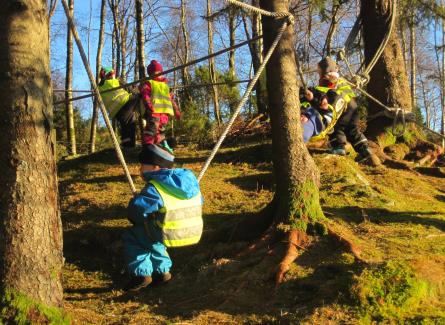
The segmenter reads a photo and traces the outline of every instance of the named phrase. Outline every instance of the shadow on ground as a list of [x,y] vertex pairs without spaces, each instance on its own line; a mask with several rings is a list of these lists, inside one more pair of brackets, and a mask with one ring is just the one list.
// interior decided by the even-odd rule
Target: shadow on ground
[[[346,304],[354,304],[349,294],[350,289],[354,282],[354,275],[360,273],[362,266],[356,263],[344,263],[340,256],[345,252],[328,237],[319,239],[296,259],[296,270],[291,270],[285,284],[278,289],[274,288],[273,279],[274,271],[279,262],[276,256],[270,256],[266,250],[260,251],[242,260],[233,260],[230,255],[226,255],[226,259],[219,260],[222,264],[218,266],[217,262],[208,260],[193,271],[187,266],[178,265],[179,269],[170,283],[162,286],[154,286],[137,294],[123,294],[118,300],[123,301],[130,301],[136,299],[148,305],[155,306],[154,313],[170,317],[191,318],[195,315],[208,310],[223,312],[234,316],[245,315],[246,311],[258,315],[272,315],[279,316],[281,324],[292,324],[295,319],[301,319],[312,314],[316,308],[335,302]],[[300,267],[310,271],[306,273],[301,273]],[[287,315],[282,317],[283,311]]]
[[441,231],[445,231],[445,220],[427,216],[438,216],[438,213],[434,211],[424,212],[417,212],[405,211],[407,212],[392,211],[380,208],[362,208],[355,206],[347,206],[349,207],[333,208],[324,208],[324,210],[347,222],[358,224],[366,221],[378,224],[391,223],[408,223],[435,227]]

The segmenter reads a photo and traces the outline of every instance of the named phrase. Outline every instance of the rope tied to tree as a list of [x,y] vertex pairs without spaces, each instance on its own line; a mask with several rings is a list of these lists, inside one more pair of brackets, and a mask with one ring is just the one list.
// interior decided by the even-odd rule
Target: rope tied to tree
[[[276,37],[266,54],[263,61],[247,87],[241,100],[238,104],[231,118],[223,132],[219,138],[212,151],[203,166],[198,176],[198,182],[200,182],[206,172],[224,140],[229,132],[242,107],[246,102],[249,96],[256,84],[267,63],[271,57],[283,35],[286,29],[290,23],[289,19],[287,19],[280,28]],[[225,0],[232,3],[238,3],[238,1],[232,0]],[[290,13],[285,18],[289,17]]]

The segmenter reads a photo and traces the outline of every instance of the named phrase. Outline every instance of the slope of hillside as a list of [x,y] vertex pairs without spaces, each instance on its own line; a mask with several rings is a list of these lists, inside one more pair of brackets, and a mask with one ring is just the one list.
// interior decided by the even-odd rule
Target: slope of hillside
[[[357,261],[330,237],[315,238],[309,248],[302,252],[287,275],[285,284],[275,289],[271,277],[276,265],[268,250],[260,250],[239,261],[232,257],[248,243],[235,241],[234,235],[240,220],[265,206],[272,198],[274,189],[269,144],[253,144],[222,149],[201,183],[204,197],[205,233],[201,243],[194,247],[170,250],[174,262],[173,279],[169,284],[150,287],[136,295],[128,295],[121,289],[124,283],[119,239],[123,229],[130,225],[126,218],[126,206],[131,193],[113,151],[105,151],[89,156],[61,162],[59,166],[61,205],[64,228],[65,259],[64,282],[66,307],[75,323],[112,324],[158,324],[162,323],[195,324],[320,323],[360,323],[402,321],[416,323],[445,323],[445,179],[421,175],[410,171],[358,166],[351,158],[313,153],[322,173],[321,198],[324,211],[338,231],[361,248],[363,261]],[[176,151],[178,164],[198,172],[209,152],[183,148]],[[137,152],[131,152],[127,157],[138,188],[144,185],[138,176]]]

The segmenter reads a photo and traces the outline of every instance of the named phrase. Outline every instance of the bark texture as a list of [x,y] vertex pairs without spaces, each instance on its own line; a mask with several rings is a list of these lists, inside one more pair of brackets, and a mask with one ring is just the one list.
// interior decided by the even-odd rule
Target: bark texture
[[0,122],[0,147],[2,151],[0,158],[0,187],[1,191],[0,212],[2,219],[0,231],[0,241],[2,256],[2,285],[6,288],[24,294],[47,305],[62,306],[61,270],[63,261],[62,250],[62,231],[58,205],[57,179],[53,145],[51,141],[52,109],[52,96],[49,61],[48,19],[46,1],[42,0],[0,0],[0,18],[2,22],[0,26],[0,91],[2,98],[0,108],[2,115]]
[[[275,214],[275,221],[291,228],[306,231],[307,225],[324,218],[319,203],[318,194],[319,172],[303,141],[300,120],[300,105],[298,97],[298,85],[294,54],[294,35],[293,26],[288,26],[281,40],[267,65],[267,86],[269,97],[270,116],[272,128],[273,160],[276,182],[277,186],[274,201],[276,205]],[[276,36],[278,30],[283,23],[283,19],[276,19],[263,17],[264,45],[268,49]],[[289,1],[285,0],[259,1],[262,8],[271,11],[288,11]]]
[[[388,106],[404,108],[408,112],[412,111],[411,104],[411,99],[409,82],[405,67],[400,41],[394,28],[387,45],[382,55],[370,73],[370,81],[367,88],[368,92]],[[365,63],[368,64],[372,59],[389,28],[391,8],[393,0],[366,0],[361,2],[361,14],[363,21],[363,36],[365,48]],[[379,135],[388,127],[392,125],[393,120],[383,117],[378,117],[368,125],[367,134],[371,139],[375,139]],[[368,113],[369,117],[381,111],[383,109],[373,102],[369,100]]]

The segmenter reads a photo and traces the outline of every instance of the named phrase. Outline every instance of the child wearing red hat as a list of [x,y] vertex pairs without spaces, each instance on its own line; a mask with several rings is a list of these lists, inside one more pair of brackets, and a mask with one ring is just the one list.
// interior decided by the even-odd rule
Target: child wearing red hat
[[143,145],[157,144],[162,143],[164,147],[171,150],[165,140],[165,127],[169,120],[169,116],[175,116],[178,120],[180,117],[180,112],[168,85],[165,77],[155,75],[164,72],[161,64],[153,59],[147,67],[147,73],[152,79],[149,80],[140,85],[140,92],[144,105],[146,111],[145,116],[147,123],[143,133]]

